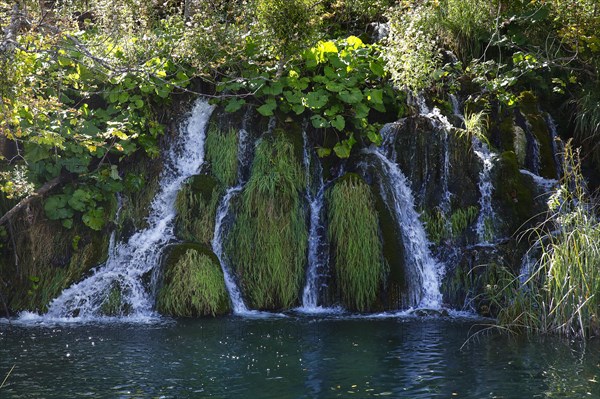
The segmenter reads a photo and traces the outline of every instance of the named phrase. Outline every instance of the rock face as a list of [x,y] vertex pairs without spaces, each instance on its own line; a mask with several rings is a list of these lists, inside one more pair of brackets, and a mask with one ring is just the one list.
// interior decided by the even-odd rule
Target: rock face
[[[300,305],[306,273],[309,240],[327,240],[329,262],[324,262],[317,288],[318,307],[340,305],[350,310],[364,312],[401,309],[415,304],[407,299],[415,281],[407,251],[411,244],[398,228],[381,185],[384,169],[373,160],[373,152],[357,144],[347,160],[331,156],[318,160],[320,167],[305,157],[316,147],[327,146],[330,133],[303,127],[300,121],[261,118],[247,109],[233,114],[215,111],[207,137],[206,162],[199,175],[191,178],[177,196],[176,238],[189,244],[175,246],[163,262],[163,284],[158,293],[157,306],[162,313],[178,316],[221,315],[230,311],[219,261],[208,248],[212,242],[218,203],[230,187],[239,186],[224,228],[225,255],[242,294],[251,309],[280,310]],[[482,173],[484,166],[473,139],[462,131],[462,121],[457,115],[447,115],[454,125],[430,114],[407,117],[386,126],[386,144],[412,191],[419,222],[425,229],[431,253],[444,270],[440,288],[445,306],[473,309],[485,315],[495,315],[491,299],[500,281],[520,270],[522,257],[529,244],[522,234],[545,210],[545,194],[551,189],[557,170],[547,115],[539,111],[534,99],[529,97],[523,108],[496,114],[488,129],[490,163],[488,201],[493,214],[487,221],[482,218]],[[26,231],[49,229],[49,222],[38,216],[39,208],[32,217],[23,214],[23,225],[13,226],[18,251],[6,240],[0,267],[0,291],[11,310],[42,309],[59,291],[105,257],[107,243],[94,234],[77,230],[28,236]],[[120,226],[121,235],[143,226],[143,213],[135,209],[135,203],[146,204],[153,198],[151,192],[126,195]],[[323,181],[322,231],[315,237],[309,236],[310,181]],[[69,245],[36,257],[40,246],[53,247],[39,241],[51,236]],[[118,305],[117,294],[105,313],[126,314]],[[55,288],[34,289],[31,298],[16,293],[47,284]],[[482,241],[480,229],[494,230],[489,239]]]

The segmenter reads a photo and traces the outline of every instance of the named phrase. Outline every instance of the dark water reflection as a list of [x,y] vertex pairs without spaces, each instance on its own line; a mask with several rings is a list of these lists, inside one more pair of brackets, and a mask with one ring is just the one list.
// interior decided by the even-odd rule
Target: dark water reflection
[[600,342],[593,340],[584,345],[553,338],[531,340],[489,335],[461,349],[473,322],[450,320],[378,319],[334,319],[301,317],[297,318],[247,320],[235,318],[178,322],[161,325],[96,325],[41,327],[24,327],[0,323],[0,383],[12,365],[17,365],[0,394],[0,398],[203,398],[332,398],[336,397],[453,398],[600,398]]

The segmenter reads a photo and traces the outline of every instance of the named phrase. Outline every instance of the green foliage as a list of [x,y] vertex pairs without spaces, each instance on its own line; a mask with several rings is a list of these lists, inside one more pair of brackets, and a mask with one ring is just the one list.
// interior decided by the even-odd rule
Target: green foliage
[[216,125],[211,125],[208,130],[205,146],[206,160],[211,164],[211,170],[214,175],[224,187],[229,187],[234,185],[237,180],[238,164],[238,152],[237,131],[234,129],[224,132],[219,129]]
[[441,56],[435,41],[436,36],[430,22],[435,16],[434,10],[425,6],[417,6],[408,9],[398,8],[394,9],[389,15],[390,31],[385,50],[385,56],[388,63],[388,68],[391,72],[391,78],[398,87],[405,88],[413,92],[417,92],[430,86],[433,82],[434,71],[441,67]]
[[182,188],[177,195],[175,206],[177,211],[176,222],[176,231],[179,238],[187,241],[210,245],[213,237],[215,220],[217,207],[223,190],[212,177],[205,175],[193,176]]
[[[398,103],[394,91],[386,82],[387,72],[378,45],[366,45],[357,37],[351,36],[343,40],[322,41],[302,53],[302,59],[284,75],[266,76],[265,71],[256,71],[253,77],[240,81],[227,82],[219,86],[219,91],[230,92],[247,92],[255,94],[262,104],[256,109],[264,116],[270,116],[278,112],[285,115],[297,115],[308,114],[313,127],[320,129],[332,129],[338,136],[340,141],[332,148],[321,148],[319,154],[328,155],[333,151],[339,158],[347,158],[359,135],[376,144],[381,144],[378,126],[369,122],[376,113],[397,112]],[[240,99],[228,100],[227,109],[236,110],[243,104]]]
[[262,309],[286,309],[297,303],[306,263],[307,229],[302,201],[305,184],[305,176],[293,145],[283,132],[275,130],[274,136],[263,138],[257,147],[250,178],[236,205],[236,219],[226,242],[227,251],[237,274],[247,301],[250,307]]
[[329,228],[328,232],[333,251],[335,274],[342,301],[345,307],[352,310],[367,311],[373,308],[382,283],[387,273],[387,267],[384,262],[382,244],[379,234],[379,225],[378,216],[375,209],[374,198],[370,188],[358,175],[348,174],[335,183],[327,192]]
[[268,38],[272,40],[272,44],[276,49],[276,54],[286,56],[292,55],[307,44],[313,41],[317,33],[317,29],[320,21],[318,17],[321,13],[318,1],[312,0],[256,0],[256,8],[257,22]]
[[167,315],[183,317],[206,316],[210,315],[214,316],[224,314],[229,311],[229,299],[225,284],[222,270],[214,254],[193,247],[174,251],[168,258],[164,278],[164,284],[159,292],[157,300],[157,307],[160,312]]

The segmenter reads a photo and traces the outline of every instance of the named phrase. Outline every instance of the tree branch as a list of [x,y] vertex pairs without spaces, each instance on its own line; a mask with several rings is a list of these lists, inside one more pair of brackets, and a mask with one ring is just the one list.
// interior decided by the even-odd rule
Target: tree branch
[[6,222],[14,217],[18,212],[24,208],[29,204],[35,199],[43,196],[50,191],[60,184],[64,182],[65,178],[63,176],[59,176],[47,182],[35,191],[30,195],[24,198],[12,208],[3,215],[0,219],[0,226]]

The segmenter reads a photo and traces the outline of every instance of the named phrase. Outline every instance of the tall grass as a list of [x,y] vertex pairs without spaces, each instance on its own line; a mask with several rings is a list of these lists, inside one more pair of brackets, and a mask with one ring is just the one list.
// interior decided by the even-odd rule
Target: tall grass
[[338,181],[327,193],[328,206],[329,236],[333,251],[336,278],[342,301],[346,307],[353,310],[364,311],[370,310],[374,304],[387,271],[383,257],[383,250],[379,232],[379,222],[371,189],[358,175],[348,174]]
[[565,148],[565,173],[560,185],[549,201],[550,215],[547,221],[533,231],[542,250],[539,266],[528,278],[519,292],[499,315],[499,320],[502,325],[570,336],[587,336],[600,334],[600,223],[596,215],[596,210],[586,191],[585,182],[581,173],[578,153],[574,151],[569,143]]
[[215,218],[218,203],[222,190],[217,184],[215,180],[209,176],[205,175],[200,175],[194,177],[185,184],[178,194],[175,205],[177,211],[176,222],[176,228],[177,236],[182,240],[209,245],[213,237]]
[[234,128],[226,131],[221,131],[215,124],[211,124],[208,130],[206,140],[206,159],[210,164],[213,175],[220,181],[223,186],[228,187],[233,186],[237,180],[238,162],[238,141],[237,132]]
[[262,309],[276,309],[289,308],[297,302],[306,262],[307,238],[307,227],[302,202],[305,178],[300,162],[296,157],[293,144],[280,132],[263,139],[257,147],[250,178],[236,206],[236,218],[227,242],[227,251],[239,278],[250,307]]
[[161,313],[174,316],[186,317],[216,315],[228,312],[229,308],[229,298],[225,287],[224,278],[221,268],[215,261],[215,257],[190,248],[178,257],[173,264],[167,266],[164,279],[165,283],[160,290],[157,300],[157,308]]

